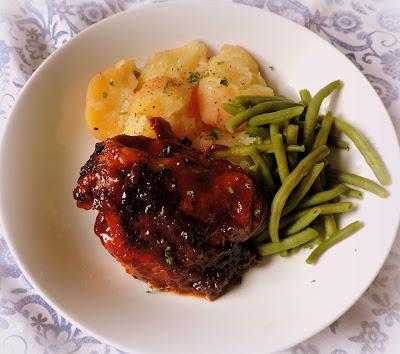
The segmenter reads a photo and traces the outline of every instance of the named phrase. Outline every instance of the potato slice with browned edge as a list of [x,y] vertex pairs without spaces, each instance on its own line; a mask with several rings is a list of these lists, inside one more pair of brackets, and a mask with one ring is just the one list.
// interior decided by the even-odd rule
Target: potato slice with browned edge
[[127,121],[129,117],[129,109],[135,89],[138,83],[137,77],[139,72],[135,64],[133,59],[128,59],[119,61],[102,72],[93,77],[88,86],[86,100],[86,120],[94,136],[99,140],[103,140],[123,133]]

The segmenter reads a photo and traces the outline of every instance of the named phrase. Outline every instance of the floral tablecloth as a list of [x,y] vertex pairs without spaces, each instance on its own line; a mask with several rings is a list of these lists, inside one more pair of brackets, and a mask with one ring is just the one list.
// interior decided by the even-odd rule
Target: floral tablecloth
[[[365,0],[235,0],[245,4],[276,13],[309,28],[345,54],[367,78],[377,91],[389,112],[400,137],[400,1]],[[85,28],[115,13],[156,1],[145,0],[0,0],[0,133],[20,90],[34,70],[54,51]],[[122,353],[117,349],[113,348],[75,327],[53,310],[37,293],[26,280],[13,259],[4,239],[0,236],[0,353]],[[400,239],[398,238],[383,269],[365,294],[347,313],[319,334],[289,350],[284,353],[307,354],[400,353]]]

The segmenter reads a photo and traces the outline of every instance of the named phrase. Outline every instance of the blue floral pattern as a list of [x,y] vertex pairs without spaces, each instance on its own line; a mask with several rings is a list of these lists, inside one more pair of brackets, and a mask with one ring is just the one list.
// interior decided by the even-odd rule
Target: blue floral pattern
[[[365,76],[376,90],[392,117],[398,133],[400,133],[400,99],[399,95],[400,75],[400,6],[395,1],[375,0],[322,0],[317,2],[310,0],[231,0],[276,13],[312,30],[345,54],[348,58]],[[113,14],[124,10],[143,2],[155,2],[164,0],[11,0],[6,12],[0,14],[0,133],[20,90],[34,70],[54,51],[85,28]],[[0,237],[0,340],[3,353],[123,353],[117,349],[111,347],[84,333],[55,312],[36,292],[24,277],[13,259],[4,239]],[[362,353],[397,353],[400,343],[398,332],[400,328],[400,243],[398,239],[384,267],[370,288],[350,310],[321,333],[285,352],[295,354],[317,354],[321,353],[339,354]]]

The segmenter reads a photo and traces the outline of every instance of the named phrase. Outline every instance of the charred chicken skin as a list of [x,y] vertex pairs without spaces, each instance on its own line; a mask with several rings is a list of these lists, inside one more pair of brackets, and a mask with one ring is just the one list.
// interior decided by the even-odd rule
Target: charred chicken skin
[[231,164],[227,161],[213,160],[206,154],[191,148],[189,140],[180,141],[172,132],[168,123],[159,118],[152,118],[152,126],[158,137],[154,139],[141,136],[131,136],[121,135],[97,144],[94,152],[81,170],[77,185],[73,194],[79,208],[98,210],[94,229],[104,246],[124,267],[128,273],[151,284],[157,288],[184,293],[202,295],[212,300],[220,296],[231,286],[239,282],[244,271],[256,262],[258,257],[248,241],[261,224],[265,211],[265,201],[253,182],[240,167]]

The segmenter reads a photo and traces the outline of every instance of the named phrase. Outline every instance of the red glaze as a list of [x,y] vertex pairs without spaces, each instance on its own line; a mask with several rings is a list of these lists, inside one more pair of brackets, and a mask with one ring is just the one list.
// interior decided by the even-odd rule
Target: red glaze
[[[247,241],[260,225],[265,214],[265,202],[252,181],[241,168],[222,160],[212,160],[206,155],[182,143],[172,132],[168,123],[155,117],[152,122],[157,135],[157,139],[121,135],[97,144],[95,151],[82,169],[74,195],[79,208],[99,210],[94,229],[108,251],[134,276],[150,283],[156,287],[186,293],[205,295],[211,299],[218,297],[231,285],[239,281],[242,273],[256,261],[256,254]],[[261,210],[255,217],[255,209]]]

